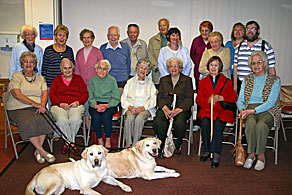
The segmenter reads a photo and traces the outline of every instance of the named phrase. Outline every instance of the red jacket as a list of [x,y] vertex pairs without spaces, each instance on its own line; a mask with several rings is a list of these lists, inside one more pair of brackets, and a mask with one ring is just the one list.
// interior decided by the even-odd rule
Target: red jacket
[[[220,76],[214,91],[209,75],[203,79],[199,82],[199,86],[198,93],[196,99],[197,104],[201,107],[201,108],[198,115],[201,119],[205,117],[211,118],[211,106],[208,102],[208,100],[212,94],[217,95],[219,95],[219,93],[222,87],[224,87],[220,95],[224,96],[224,101],[229,102],[236,102],[237,100],[237,95],[234,91],[233,89],[232,82],[230,79],[224,84],[226,77],[222,74],[220,72]],[[223,110],[220,105],[220,102],[218,102],[214,104],[213,116],[213,120],[214,120],[218,117],[224,122],[228,122],[233,123],[234,119],[233,112],[229,110]]]
[[50,90],[49,94],[52,105],[55,105],[60,106],[60,103],[65,103],[70,104],[75,101],[79,101],[80,105],[85,103],[86,102],[88,98],[88,94],[87,87],[84,82],[81,76],[74,74],[70,83],[68,87],[63,81],[61,76],[63,74],[61,74],[57,76],[56,76],[53,81],[51,87],[50,85]]

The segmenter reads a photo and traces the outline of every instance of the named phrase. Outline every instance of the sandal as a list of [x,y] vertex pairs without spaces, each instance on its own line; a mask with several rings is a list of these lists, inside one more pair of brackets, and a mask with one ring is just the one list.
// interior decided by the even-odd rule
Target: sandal
[[45,156],[45,160],[49,163],[54,163],[56,159],[55,159],[54,155],[53,155],[49,153]]
[[34,154],[34,155],[36,159],[39,164],[44,164],[46,161],[44,157],[42,157],[38,152],[38,155],[35,151]]

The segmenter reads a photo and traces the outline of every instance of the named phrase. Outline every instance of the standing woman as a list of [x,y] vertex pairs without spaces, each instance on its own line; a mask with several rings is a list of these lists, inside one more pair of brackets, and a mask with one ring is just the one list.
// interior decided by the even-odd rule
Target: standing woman
[[233,73],[234,55],[235,51],[235,47],[236,47],[245,39],[245,35],[246,33],[245,27],[242,23],[238,22],[239,23],[234,24],[232,29],[231,36],[231,40],[226,43],[225,47],[226,47],[230,49],[231,59],[231,68],[230,66],[231,76]]
[[223,37],[221,33],[219,32],[213,32],[209,34],[208,40],[212,48],[205,51],[204,52],[202,58],[200,62],[199,71],[202,75],[205,78],[209,73],[208,69],[207,68],[207,63],[212,56],[219,56],[223,64],[222,70],[222,74],[228,78],[231,79],[230,70],[231,61],[230,50],[229,48],[226,48],[222,46],[223,41]]
[[48,46],[45,50],[43,58],[42,75],[45,77],[48,88],[50,87],[52,83],[54,78],[58,75],[61,74],[60,67],[61,62],[63,58],[67,58],[73,62],[73,64],[75,63],[74,58],[74,56],[72,48],[67,45],[66,44],[67,40],[69,36],[69,31],[67,27],[63,25],[58,25],[54,31],[55,44]]
[[169,45],[164,47],[160,49],[160,51],[158,59],[158,67],[160,74],[160,78],[162,78],[162,77],[170,74],[168,70],[168,68],[166,64],[166,61],[171,58],[174,57],[180,58],[183,62],[182,72],[185,76],[189,76],[192,67],[191,62],[190,56],[187,48],[180,46],[179,44],[181,40],[181,33],[179,29],[175,27],[176,28],[170,28],[166,36],[167,40],[170,42]]
[[[95,65],[97,76],[92,77],[89,82],[89,112],[91,116],[91,123],[98,139],[98,145],[105,145],[106,148],[110,148],[111,146],[112,119],[112,116],[117,112],[117,106],[120,102],[120,95],[117,84],[116,79],[112,76],[108,74],[111,68],[111,63],[107,60],[101,60]],[[104,143],[102,136],[102,123],[103,123],[105,134],[106,139]]]
[[153,82],[146,76],[151,69],[151,64],[149,60],[145,58],[141,58],[138,62],[136,66],[136,70],[137,74],[132,78],[128,80],[123,91],[121,99],[121,103],[123,111],[126,115],[125,124],[125,129],[126,147],[133,145],[135,145],[138,140],[139,142],[143,130],[144,124],[147,118],[151,116],[154,118],[156,110],[155,105],[156,107],[156,95],[157,97],[156,89]]
[[[221,108],[220,101],[223,101],[233,103],[237,100],[237,95],[234,91],[232,85],[232,81],[228,79],[221,73],[223,66],[221,59],[217,56],[212,56],[207,63],[207,68],[210,74],[199,82],[199,88],[196,100],[197,104],[201,107],[198,116],[201,120],[201,125],[202,131],[201,133],[203,141],[203,154],[200,159],[201,162],[205,162],[210,157],[210,153],[214,154],[211,164],[211,168],[217,168],[219,165],[220,158],[222,147],[222,143],[223,131],[227,122],[233,123],[235,119],[232,110],[226,110]],[[211,120],[214,120],[213,133],[212,141],[210,144],[210,138]],[[214,95],[213,99],[214,103],[213,115],[213,119],[211,119],[211,104],[212,95]]]
[[199,27],[200,35],[195,38],[194,39],[191,46],[190,52],[190,56],[194,64],[194,77],[196,81],[196,89],[198,89],[198,84],[200,76],[199,69],[200,62],[204,51],[211,48],[211,46],[209,42],[208,43],[208,38],[209,34],[213,31],[213,26],[211,22],[209,21],[203,21],[200,25]]
[[[82,117],[84,113],[85,109],[83,105],[87,100],[88,94],[86,86],[83,80],[80,75],[73,74],[74,67],[71,60],[65,58],[61,61],[60,68],[62,73],[55,77],[50,88],[50,97],[52,105],[50,110],[57,122],[57,124],[64,133],[70,142],[75,142],[75,138],[78,131],[81,125],[82,121]],[[66,142],[62,149],[62,153],[65,154],[68,152],[69,146]],[[73,143],[71,150],[74,155],[78,155],[78,150]],[[72,150],[73,147],[76,151]]]
[[244,81],[242,83],[241,89],[237,103],[238,108],[240,111],[239,117],[240,115],[245,121],[246,128],[245,129],[246,139],[248,147],[247,152],[249,154],[243,167],[248,169],[252,167],[253,163],[257,157],[257,161],[254,167],[255,170],[260,171],[265,168],[265,154],[267,138],[271,127],[278,126],[281,116],[279,96],[280,92],[280,77],[273,75],[268,72],[268,58],[264,51],[254,51],[248,59],[248,64],[253,73],[244,77]]
[[[88,89],[89,85],[89,80],[94,76],[96,76],[96,70],[94,66],[99,61],[103,59],[103,55],[101,51],[97,48],[93,46],[92,45],[94,41],[95,37],[94,32],[85,28],[80,33],[80,39],[83,43],[84,47],[79,50],[76,55],[75,68],[75,74],[79,74],[83,79]],[[85,108],[85,112],[86,120],[87,127],[88,127],[89,119],[88,114],[89,116],[89,106],[88,101],[84,104]]]
[[20,63],[23,70],[19,72],[14,73],[8,87],[8,91],[10,92],[9,97],[7,103],[7,109],[9,117],[10,118],[17,123],[18,129],[22,140],[29,140],[34,146],[36,148],[34,152],[35,157],[38,163],[43,163],[47,162],[52,163],[55,161],[55,157],[51,154],[44,150],[43,146],[42,146],[46,136],[46,134],[52,134],[53,132],[51,127],[44,118],[39,113],[46,113],[46,106],[48,94],[47,86],[45,82],[43,77],[33,72],[34,68],[37,64],[37,56],[32,52],[23,52],[20,57]]
[[24,25],[21,29],[20,34],[21,38],[25,40],[22,41],[24,42],[18,43],[13,47],[11,56],[10,60],[9,73],[9,79],[11,80],[12,75],[17,72],[22,71],[22,69],[21,64],[19,59],[22,53],[26,51],[30,51],[36,54],[38,60],[36,65],[35,67],[35,71],[39,74],[41,74],[42,69],[43,55],[43,51],[41,47],[35,44],[35,38],[36,38],[38,34],[36,28],[32,26],[28,25]]

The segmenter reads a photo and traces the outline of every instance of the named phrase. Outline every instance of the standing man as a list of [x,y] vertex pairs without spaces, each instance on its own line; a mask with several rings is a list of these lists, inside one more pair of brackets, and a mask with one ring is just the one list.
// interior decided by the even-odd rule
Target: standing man
[[129,78],[130,73],[131,69],[131,59],[129,47],[125,43],[119,42],[120,35],[120,31],[118,27],[114,26],[112,26],[108,28],[108,32],[107,37],[109,41],[108,43],[103,44],[100,48],[101,52],[103,53],[104,59],[107,59],[111,64],[111,69],[109,73],[112,76],[116,79],[119,88],[124,88],[126,82]]
[[245,40],[240,44],[238,46],[235,50],[234,59],[233,76],[234,80],[233,84],[234,90],[239,92],[240,90],[241,83],[245,76],[251,73],[252,73],[248,65],[248,58],[251,54],[252,52],[257,51],[264,51],[266,54],[268,58],[268,69],[269,73],[276,75],[275,64],[275,58],[273,49],[271,45],[267,42],[259,37],[260,33],[260,28],[259,24],[255,21],[249,21],[246,25],[246,35],[247,39]]
[[148,50],[148,56],[152,66],[152,79],[156,87],[159,85],[159,76],[158,63],[158,59],[159,53],[161,48],[166,46],[167,44],[168,46],[168,42],[166,38],[166,35],[168,31],[169,27],[169,22],[167,19],[163,18],[161,19],[160,19],[158,23],[158,27],[160,32],[156,35],[152,37],[149,41]]
[[147,46],[146,42],[140,39],[138,39],[139,33],[139,26],[136,24],[129,24],[128,26],[127,35],[128,33],[128,38],[124,39],[122,42],[127,44],[130,49],[131,57],[131,70],[130,75],[131,77],[135,76],[136,72],[136,66],[138,61],[142,58],[147,58]]

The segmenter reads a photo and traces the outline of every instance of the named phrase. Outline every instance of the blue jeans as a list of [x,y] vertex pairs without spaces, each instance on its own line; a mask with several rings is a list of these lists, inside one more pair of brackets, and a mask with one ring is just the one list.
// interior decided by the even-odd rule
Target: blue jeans
[[91,123],[98,139],[100,139],[102,136],[102,122],[104,126],[105,136],[106,138],[110,138],[111,137],[112,127],[112,116],[117,112],[117,108],[115,107],[111,107],[106,109],[105,112],[99,112],[95,109],[91,107],[89,107],[89,112],[91,116]]

